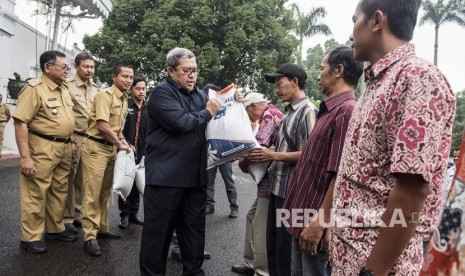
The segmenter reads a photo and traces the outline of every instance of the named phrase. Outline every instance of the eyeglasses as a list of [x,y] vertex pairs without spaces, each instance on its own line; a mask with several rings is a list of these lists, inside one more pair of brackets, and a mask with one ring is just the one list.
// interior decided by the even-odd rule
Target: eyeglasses
[[[179,69],[181,69],[181,73],[184,75],[190,75],[192,74],[196,76],[198,75],[200,70],[196,68],[180,68]],[[174,69],[178,69],[178,68],[179,67],[174,67]]]
[[63,65],[59,65],[55,63],[47,63],[49,64],[58,66],[61,70],[66,71],[70,71],[71,69],[68,65],[64,64]]

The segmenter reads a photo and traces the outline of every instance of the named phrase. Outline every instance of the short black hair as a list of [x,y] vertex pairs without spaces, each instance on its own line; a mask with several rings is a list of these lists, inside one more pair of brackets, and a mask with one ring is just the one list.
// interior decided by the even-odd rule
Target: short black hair
[[40,67],[42,72],[45,72],[45,64],[50,63],[54,63],[58,57],[66,58],[66,56],[64,53],[54,50],[49,50],[51,51],[46,51],[40,55]]
[[346,46],[342,46],[336,48],[329,53],[328,56],[329,72],[333,73],[335,68],[339,65],[343,65],[344,69],[343,79],[349,84],[351,84],[354,88],[357,86],[359,79],[363,72],[363,63],[359,62],[354,59],[353,52],[352,48]]
[[78,66],[80,65],[81,61],[85,60],[89,60],[89,59],[93,61],[95,61],[94,57],[88,53],[87,52],[83,52],[76,55],[74,63]]
[[135,86],[136,84],[140,82],[145,82],[143,83],[147,84],[146,80],[142,77],[136,76],[138,77],[134,77],[133,80],[133,82],[131,88]]
[[375,11],[379,10],[386,14],[388,21],[388,25],[393,35],[400,39],[408,41],[412,40],[417,20],[418,12],[421,2],[421,0],[361,0],[359,6],[365,15],[366,17],[366,21],[372,17]]
[[221,91],[222,89],[218,86],[214,84],[210,83],[208,83],[202,87],[202,90],[206,92],[208,92],[209,89],[211,89],[215,91]]
[[112,75],[116,76],[121,72],[121,68],[128,68],[132,69],[134,68],[130,65],[125,63],[119,63],[114,65],[112,71]]

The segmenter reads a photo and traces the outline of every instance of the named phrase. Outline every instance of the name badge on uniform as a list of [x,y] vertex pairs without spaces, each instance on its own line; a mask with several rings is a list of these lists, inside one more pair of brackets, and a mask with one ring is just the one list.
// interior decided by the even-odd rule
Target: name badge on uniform
[[56,101],[58,99],[56,98],[48,98],[48,101]]
[[134,109],[133,108],[129,108],[127,109],[128,113],[128,114],[133,115],[134,113]]

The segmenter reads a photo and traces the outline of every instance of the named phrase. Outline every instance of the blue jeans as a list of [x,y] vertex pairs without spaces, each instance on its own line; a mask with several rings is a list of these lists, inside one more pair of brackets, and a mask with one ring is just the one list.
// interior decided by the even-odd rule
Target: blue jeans
[[291,276],[327,276],[331,275],[331,271],[328,260],[328,251],[317,250],[317,256],[311,256],[310,254],[300,251],[299,246],[299,240],[295,238],[292,238],[292,255],[291,272]]
[[225,184],[227,195],[231,210],[238,210],[237,199],[237,193],[234,181],[232,177],[232,162],[228,162],[220,165],[207,170],[208,179],[207,190],[207,205],[214,206],[215,203],[214,198],[215,179],[218,167],[222,177]]

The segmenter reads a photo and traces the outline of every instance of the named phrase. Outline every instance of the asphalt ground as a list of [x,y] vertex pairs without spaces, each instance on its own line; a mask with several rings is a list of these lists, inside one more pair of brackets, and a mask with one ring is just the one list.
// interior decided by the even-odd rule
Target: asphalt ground
[[[0,159],[0,275],[8,276],[37,275],[126,275],[140,275],[138,263],[142,226],[132,225],[126,230],[120,230],[117,226],[119,222],[119,215],[116,196],[112,200],[110,206],[110,219],[111,231],[123,234],[121,240],[99,240],[103,256],[99,257],[92,257],[85,254],[83,248],[82,229],[77,242],[46,241],[48,249],[46,253],[37,255],[28,252],[18,246],[21,238],[19,208],[19,162],[17,158],[9,159]],[[231,266],[242,262],[245,227],[245,216],[256,195],[256,186],[249,175],[241,173],[235,162],[233,169],[238,195],[239,217],[234,219],[228,217],[230,211],[221,175],[217,173],[215,189],[215,214],[207,215],[206,228],[206,250],[210,252],[212,257],[204,262],[203,267],[206,274],[212,276],[239,275],[231,272]],[[167,275],[181,275],[182,265],[169,256],[167,266]],[[142,207],[138,215],[143,218],[143,212]]]

